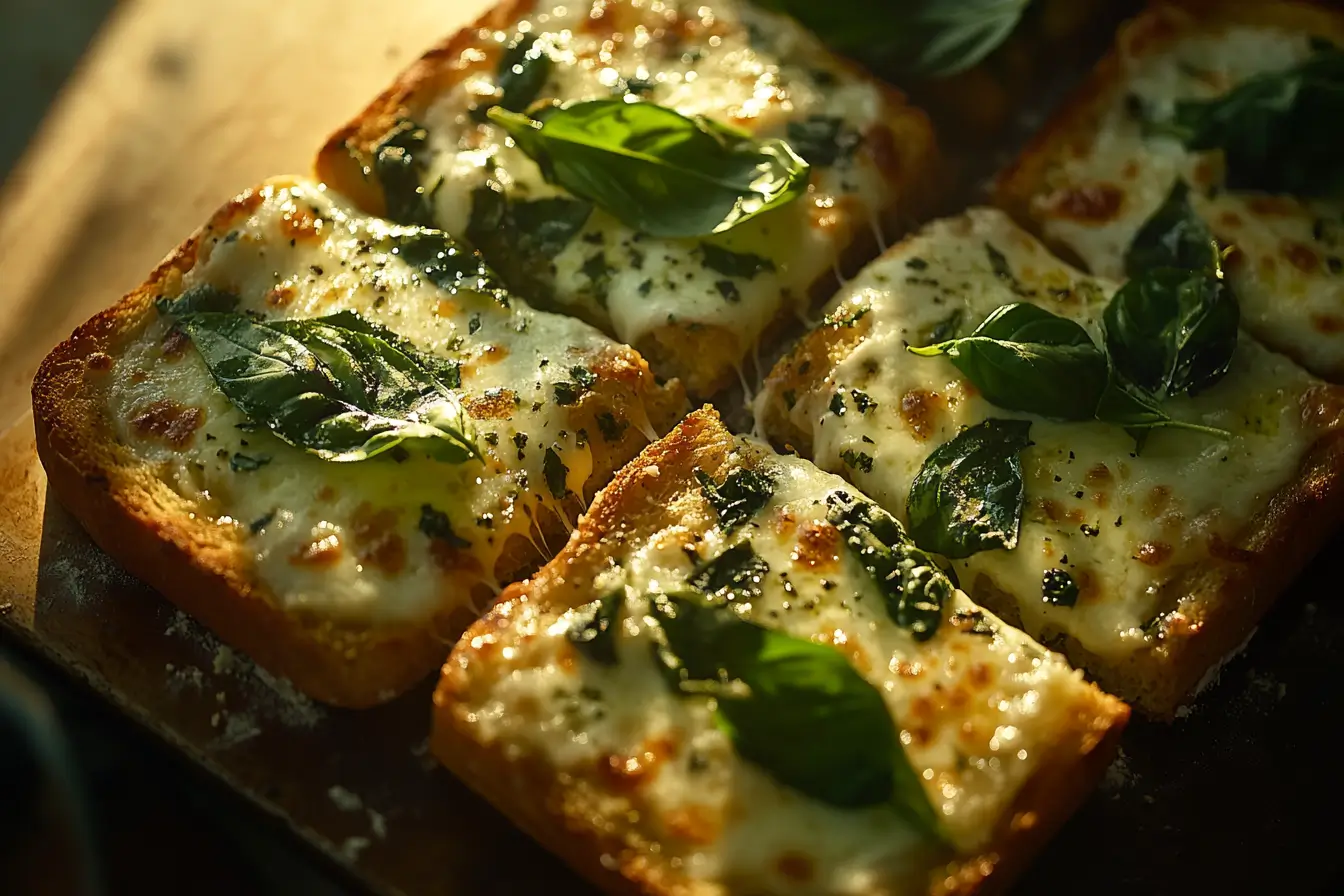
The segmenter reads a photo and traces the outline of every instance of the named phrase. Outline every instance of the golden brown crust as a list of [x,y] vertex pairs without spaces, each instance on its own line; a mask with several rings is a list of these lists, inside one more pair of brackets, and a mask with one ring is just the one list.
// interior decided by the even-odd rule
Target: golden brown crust
[[[1344,432],[1339,431],[1344,388],[1321,383],[1300,400],[1307,428],[1323,433],[1308,450],[1292,480],[1279,489],[1226,545],[1215,541],[1205,557],[1163,586],[1163,605],[1170,611],[1155,630],[1155,642],[1118,659],[1087,651],[1073,637],[1048,638],[1049,644],[1097,679],[1102,686],[1154,716],[1168,718],[1195,694],[1206,675],[1245,641],[1266,612],[1344,520]],[[858,346],[867,332],[868,320],[862,316],[852,323],[825,323],[808,334],[783,356],[766,379],[759,421],[775,445],[811,455],[812,434],[792,421],[787,394],[801,398],[827,388],[833,368]],[[1017,601],[983,575],[963,584],[969,596],[1009,623],[1022,627]]]
[[[1118,661],[1086,650],[1073,637],[1062,637],[1050,644],[1094,676],[1106,689],[1121,695],[1147,714],[1168,719],[1194,696],[1215,670],[1249,639],[1261,619],[1337,529],[1344,516],[1344,431],[1324,435],[1310,448],[1293,480],[1280,489],[1232,542],[1221,547],[1163,587],[1164,604],[1173,608],[1159,620],[1151,643]],[[1021,624],[1016,600],[981,575],[967,592],[1010,624]]]
[[[362,112],[328,139],[315,161],[316,175],[367,213],[386,213],[381,189],[369,173],[375,147],[401,119],[414,119],[439,96],[474,71],[494,68],[498,44],[482,40],[482,34],[510,28],[536,6],[535,0],[502,0],[476,21],[434,47],[409,67]],[[879,118],[888,136],[875,143],[881,147],[879,166],[895,199],[877,215],[884,232],[892,236],[903,234],[925,214],[947,188],[945,173],[941,171],[933,128],[923,110],[908,105],[904,95],[891,86],[879,83],[884,112]],[[732,385],[734,369],[721,363],[706,363],[706,359],[742,358],[752,347],[742,344],[742,333],[712,325],[658,327],[632,345],[662,375],[679,379],[692,396],[711,396]],[[840,285],[836,275],[851,276],[881,249],[866,215],[860,220],[847,222],[852,232],[834,271],[828,271],[808,287],[805,305],[824,301]],[[756,342],[767,345],[785,329],[793,314],[786,306]],[[837,65],[859,78],[873,77],[854,63],[837,59]],[[588,320],[581,308],[559,309]]]
[[[97,378],[104,375],[110,360],[153,319],[154,299],[180,291],[183,276],[208,249],[210,236],[224,231],[263,201],[265,191],[293,184],[292,178],[276,178],[233,199],[159,265],[143,285],[81,326],[44,360],[33,383],[33,400],[37,449],[56,497],[82,524],[96,543],[125,567],[273,673],[289,678],[301,691],[323,702],[357,709],[385,702],[421,680],[441,662],[446,644],[475,617],[463,608],[419,625],[361,627],[301,618],[282,609],[267,587],[249,574],[251,565],[233,529],[214,525],[118,442],[107,415]],[[679,415],[685,401],[677,387],[652,388],[647,368],[622,348],[606,367],[594,365],[602,377],[596,390],[573,409],[576,426],[597,412],[601,393],[622,418],[638,421],[641,411],[617,385],[643,395],[651,425],[666,429]],[[518,535],[506,544],[493,572],[504,582],[528,573],[544,559],[531,541]],[[645,441],[635,425],[606,454],[595,452],[590,493]],[[549,511],[542,516],[540,543],[559,543],[567,532],[563,521]],[[484,604],[490,597],[489,589],[473,588],[467,603]],[[576,500],[568,512],[579,513],[583,505]]]
[[[666,508],[694,486],[693,469],[722,476],[736,443],[710,408],[692,413],[664,439],[648,447],[600,493],[563,552],[531,579],[509,587],[491,612],[465,634],[446,664],[436,694],[431,749],[441,761],[523,828],[607,893],[635,896],[724,896],[740,892],[734,885],[692,880],[671,865],[628,824],[611,822],[625,813],[611,808],[615,795],[600,782],[569,770],[562,776],[535,756],[510,762],[501,746],[482,741],[467,716],[480,675],[498,646],[494,636],[506,633],[514,617],[527,612],[557,614],[592,599],[591,581],[628,542],[637,542],[666,525]],[[1129,713],[1125,705],[1094,689],[1087,701],[1080,700],[1067,729],[1060,732],[1051,759],[1042,763],[1042,771],[1023,788],[988,849],[976,857],[958,859],[931,871],[928,892],[941,895],[1001,892],[1087,794],[1112,757]]]
[[1116,93],[1124,88],[1121,46],[1132,52],[1150,53],[1192,30],[1207,31],[1230,26],[1275,26],[1344,42],[1344,15],[1326,0],[1295,0],[1291,2],[1266,2],[1262,0],[1158,0],[1140,15],[1124,24],[1119,30],[1115,47],[1100,61],[1080,87],[1076,89],[1028,143],[1016,159],[996,177],[993,201],[1023,226],[1040,236],[1068,261],[1076,260],[1070,250],[1050,241],[1042,234],[1044,222],[1034,204],[1052,191],[1052,175],[1067,159],[1088,150],[1098,131],[1102,117],[1115,101]]

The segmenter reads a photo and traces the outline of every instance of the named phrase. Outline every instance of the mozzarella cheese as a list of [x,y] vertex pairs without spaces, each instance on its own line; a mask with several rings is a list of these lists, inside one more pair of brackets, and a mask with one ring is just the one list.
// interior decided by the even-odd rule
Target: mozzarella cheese
[[[1063,660],[954,592],[934,637],[921,643],[890,619],[874,582],[827,520],[827,496],[839,491],[855,494],[847,483],[798,458],[776,456],[759,444],[740,439],[731,459],[752,469],[768,471],[777,482],[771,500],[746,524],[725,535],[693,480],[661,515],[668,523],[647,537],[623,542],[592,589],[595,594],[623,593],[626,611],[616,643],[616,665],[599,665],[574,648],[566,634],[577,622],[576,611],[548,612],[544,592],[506,611],[505,622],[463,642],[451,660],[473,683],[457,692],[453,713],[474,739],[512,760],[541,756],[564,782],[599,774],[597,786],[611,795],[595,811],[617,813],[609,822],[657,844],[658,860],[694,880],[721,883],[724,891],[787,894],[889,894],[927,891],[930,872],[957,854],[972,855],[988,846],[1024,783],[1054,762],[1071,761],[1057,752],[1065,732],[1106,729],[1124,709],[1101,695]],[[806,797],[736,756],[729,738],[714,722],[712,698],[672,694],[653,661],[647,594],[684,584],[698,560],[713,558],[746,540],[769,568],[759,579],[760,595],[739,611],[759,625],[836,647],[882,695],[899,729],[900,743],[942,825],[947,845],[926,838],[891,808],[840,809]]]
[[[556,404],[555,384],[572,379],[572,366],[593,367],[600,379],[623,373],[629,382],[649,378],[635,355],[573,318],[540,313],[515,300],[506,308],[489,296],[463,290],[451,295],[428,282],[383,243],[388,223],[347,214],[323,187],[303,182],[263,187],[240,208],[231,229],[213,233],[182,285],[210,284],[241,296],[241,310],[269,318],[309,318],[350,309],[386,326],[425,350],[461,362],[463,400],[485,462],[441,463],[412,450],[401,462],[385,456],[354,463],[327,462],[251,426],[220,392],[203,361],[165,317],[155,315],[114,360],[107,382],[106,402],[120,442],[183,497],[189,514],[210,519],[240,541],[256,575],[285,609],[345,623],[419,623],[469,603],[475,585],[495,588],[494,565],[510,538],[538,539],[537,516],[541,508],[566,513],[548,487],[543,455],[553,448],[566,468],[566,488],[581,495],[604,436],[574,430],[569,408]],[[425,506],[448,516],[454,534],[471,544],[461,550],[420,530]],[[629,422],[653,436],[636,397]]]
[[1344,202],[1221,190],[1220,154],[1190,152],[1169,136],[1146,136],[1137,107],[1160,119],[1169,115],[1176,100],[1215,98],[1254,75],[1290,68],[1310,55],[1310,34],[1278,28],[1241,26],[1201,29],[1182,17],[1164,31],[1158,24],[1172,11],[1152,11],[1123,32],[1119,48],[1119,82],[1108,89],[1096,128],[1084,144],[1072,138],[1032,203],[1032,212],[1049,241],[1073,250],[1095,275],[1123,278],[1125,253],[1137,230],[1162,202],[1178,177],[1194,186],[1189,198],[1195,210],[1220,240],[1235,247],[1226,269],[1241,306],[1243,326],[1268,345],[1291,355],[1314,372],[1334,380],[1344,376]]
[[[1099,422],[1057,422],[1001,409],[984,401],[947,357],[921,358],[905,352],[906,344],[923,344],[930,329],[959,312],[964,336],[999,305],[1027,300],[1080,323],[1100,346],[1100,315],[1117,287],[1110,281],[1089,277],[1059,261],[1000,212],[978,208],[961,217],[938,221],[870,265],[832,304],[830,319],[846,320],[862,312],[867,335],[792,406],[788,419],[812,438],[815,461],[825,469],[842,472],[903,521],[909,486],[929,454],[965,427],[989,418],[1031,418],[1031,446],[1022,452],[1025,506],[1017,548],[982,552],[954,563],[962,581],[977,593],[981,576],[1015,599],[1025,630],[1039,637],[1066,632],[1093,653],[1116,658],[1150,642],[1151,622],[1175,604],[1163,587],[1191,566],[1225,548],[1294,474],[1308,449],[1325,429],[1338,425],[1338,401],[1325,401],[1329,387],[1242,333],[1226,378],[1195,397],[1170,398],[1163,407],[1173,418],[1228,430],[1229,439],[1176,429],[1153,431],[1140,455],[1124,429]],[[1075,607],[1056,606],[1042,600],[1042,576],[1053,567],[1067,571],[1081,588]],[[761,401],[787,404],[776,374]],[[996,275],[990,251],[1002,253],[1011,276]],[[875,404],[861,411],[851,390],[860,390]],[[847,405],[842,417],[830,409],[837,393]]]
[[564,192],[544,181],[540,169],[492,124],[480,124],[470,111],[496,89],[495,60],[517,33],[533,34],[555,63],[540,96],[564,101],[612,97],[629,78],[644,85],[643,97],[688,115],[706,115],[764,137],[785,137],[787,125],[817,115],[829,117],[861,144],[830,167],[814,166],[811,187],[803,198],[711,240],[716,246],[769,259],[775,270],[735,277],[707,266],[698,240],[649,239],[630,230],[599,209],[547,267],[545,258],[536,262],[554,304],[597,324],[620,340],[640,348],[661,329],[717,328],[737,343],[730,358],[686,358],[671,373],[705,383],[739,361],[780,311],[806,309],[810,285],[831,270],[839,252],[895,199],[880,164],[890,162],[892,134],[882,122],[892,114],[880,87],[842,67],[816,40],[789,20],[731,1],[591,0],[557,5],[541,0],[514,30],[482,33],[459,61],[470,73],[430,102],[418,122],[428,129],[431,160],[424,180],[440,228],[465,235],[471,218],[473,191],[491,182],[512,199],[540,199]]

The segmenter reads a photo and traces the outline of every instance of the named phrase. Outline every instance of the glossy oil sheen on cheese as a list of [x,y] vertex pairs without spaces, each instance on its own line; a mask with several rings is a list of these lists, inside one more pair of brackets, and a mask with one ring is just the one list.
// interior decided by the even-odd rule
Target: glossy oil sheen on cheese
[[[592,467],[591,448],[567,428],[567,414],[553,400],[554,382],[568,378],[571,365],[589,365],[615,348],[605,336],[572,318],[535,312],[519,301],[504,309],[489,296],[463,291],[451,296],[429,283],[378,242],[387,225],[374,219],[347,216],[321,187],[263,188],[261,201],[226,234],[217,234],[208,259],[186,274],[185,287],[204,282],[239,294],[243,309],[267,317],[306,318],[353,309],[430,351],[461,361],[467,408],[495,394],[519,399],[506,418],[476,419],[476,442],[487,462],[440,463],[413,451],[401,464],[386,456],[355,463],[329,463],[252,428],[220,393],[199,355],[189,347],[174,359],[162,352],[169,321],[156,318],[115,362],[108,398],[120,439],[142,458],[159,464],[159,474],[188,501],[187,511],[212,517],[233,530],[255,558],[255,574],[287,609],[343,622],[391,624],[413,622],[469,604],[472,581],[494,587],[493,564],[511,536],[534,538],[532,520],[540,507],[554,507],[542,469],[545,448],[555,447],[568,469],[568,488],[579,493]],[[204,422],[183,448],[148,437],[131,421],[162,399],[204,410]],[[469,559],[447,554],[417,527],[424,504],[448,515],[455,534],[472,542]],[[233,471],[230,461],[238,454],[271,459],[254,471]],[[520,433],[528,438],[523,449],[514,440]]]
[[[1178,176],[1197,187],[1190,195],[1193,206],[1222,242],[1237,247],[1227,266],[1229,279],[1241,303],[1243,325],[1269,345],[1292,355],[1312,370],[1333,379],[1344,376],[1344,202],[1209,189],[1218,182],[1217,153],[1192,153],[1170,138],[1144,135],[1142,122],[1132,112],[1135,97],[1159,119],[1168,115],[1177,99],[1212,99],[1254,75],[1289,68],[1310,55],[1308,35],[1267,27],[1236,27],[1218,31],[1190,29],[1173,40],[1121,40],[1122,82],[1112,92],[1094,137],[1082,151],[1072,152],[1050,176],[1047,194],[1036,197],[1033,212],[1041,218],[1044,234],[1075,251],[1095,275],[1123,277],[1123,257],[1136,231],[1161,203]],[[1067,211],[1073,198],[1118,190],[1119,206],[1079,217]]]
[[[903,520],[909,486],[928,455],[964,427],[991,417],[1032,419],[1031,446],[1022,452],[1026,504],[1017,549],[986,551],[956,562],[962,583],[975,593],[980,575],[1015,598],[1029,633],[1068,632],[1095,654],[1119,655],[1147,642],[1144,624],[1173,606],[1159,591],[1188,564],[1206,557],[1220,539],[1230,543],[1280,486],[1289,481],[1318,432],[1303,420],[1308,400],[1321,384],[1284,357],[1271,353],[1242,333],[1227,377],[1195,398],[1169,399],[1163,406],[1174,418],[1229,430],[1230,439],[1176,430],[1154,431],[1140,456],[1124,429],[1099,422],[1057,422],[996,408],[977,395],[947,357],[922,358],[904,351],[935,324],[960,310],[964,336],[999,305],[1026,300],[1080,322],[1099,345],[1101,313],[1116,288],[1108,281],[1090,278],[1063,264],[996,210],[973,210],[963,217],[936,222],[868,267],[836,301],[830,314],[841,320],[864,308],[869,335],[834,368],[821,389],[800,398],[790,414],[793,422],[813,435],[815,460],[823,468],[842,472]],[[1072,609],[1046,604],[1040,595],[1044,570],[1063,568],[1079,582],[1082,594]],[[865,414],[851,406],[843,417],[829,411],[833,394],[864,390],[877,405]],[[865,452],[873,458],[871,473],[849,467],[842,456],[846,451]],[[1013,279],[995,276],[987,245],[1004,254]]]
[[[478,699],[459,710],[478,728],[474,736],[503,748],[512,760],[540,753],[562,773],[612,767],[640,772],[612,794],[614,808],[627,796],[634,808],[628,819],[659,844],[662,856],[693,878],[717,881],[729,892],[868,895],[924,892],[930,871],[953,856],[945,847],[922,837],[891,809],[835,809],[778,784],[762,770],[737,758],[727,737],[713,723],[710,699],[673,696],[655,668],[644,621],[647,593],[684,584],[697,557],[707,560],[745,539],[770,566],[747,613],[751,621],[793,636],[835,645],[885,697],[908,756],[955,852],[969,855],[986,846],[1024,782],[1047,766],[1063,731],[1078,731],[1080,713],[1094,712],[1093,691],[1063,660],[988,614],[979,614],[979,634],[947,621],[952,615],[981,613],[957,591],[934,638],[921,643],[889,619],[874,584],[826,521],[828,494],[852,487],[801,459],[766,455],[766,449],[743,441],[735,454],[751,466],[773,473],[777,488],[769,504],[747,524],[725,537],[696,488],[668,507],[668,525],[622,554],[594,586],[595,594],[624,588],[627,611],[617,646],[617,666],[602,667],[573,649],[566,636],[573,617],[540,614],[529,604],[514,612],[491,661],[468,660],[490,686],[471,689]],[[787,874],[789,859],[811,871],[806,879]]]
[[[818,42],[789,21],[730,0],[713,2],[580,2],[555,6],[542,0],[517,30],[537,35],[556,65],[540,95],[567,101],[611,97],[622,78],[637,78],[651,85],[645,98],[689,115],[708,115],[763,137],[784,137],[787,123],[818,115],[836,117],[860,135],[882,120],[885,100],[879,88],[838,66]],[[869,150],[861,146],[846,164],[814,169],[812,187],[805,197],[713,240],[722,247],[767,257],[777,270],[734,278],[706,267],[695,240],[645,239],[598,210],[581,233],[554,260],[550,277],[556,301],[637,347],[660,327],[716,326],[739,338],[738,359],[780,310],[806,308],[809,286],[836,264],[838,252],[891,201],[890,191]],[[543,181],[538,166],[492,125],[479,125],[467,111],[495,89],[493,62],[435,100],[424,115],[434,156],[428,181],[439,225],[450,232],[465,233],[471,215],[472,191],[492,179],[512,198],[541,198],[561,192]],[[596,260],[611,271],[603,288],[588,274]],[[500,46],[516,37],[514,31],[483,34],[488,44]]]

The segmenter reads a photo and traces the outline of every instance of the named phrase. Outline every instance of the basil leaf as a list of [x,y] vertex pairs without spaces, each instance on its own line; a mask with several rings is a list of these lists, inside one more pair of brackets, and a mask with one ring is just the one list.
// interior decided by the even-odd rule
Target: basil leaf
[[409,441],[439,460],[459,463],[480,455],[459,400],[419,355],[408,353],[382,329],[349,313],[308,320],[261,321],[236,313],[203,312],[180,318],[180,326],[189,335],[223,394],[253,422],[264,426],[283,441],[332,461],[362,461]]
[[616,591],[573,611],[574,622],[567,632],[567,638],[584,656],[600,665],[613,666],[617,664],[616,643],[625,600],[623,591]]
[[895,623],[909,630],[917,641],[932,639],[942,620],[942,607],[951,595],[952,586],[933,559],[913,544],[898,521],[872,502],[851,497],[847,492],[839,491],[828,496],[828,519],[840,532],[846,544],[875,582],[885,601],[888,615]]
[[929,77],[943,77],[966,70],[983,60],[1009,37],[1018,24],[1030,0],[924,0],[915,4],[909,30],[904,34],[904,45],[914,52],[904,62],[905,69]]
[[496,107],[490,110],[490,120],[502,127],[539,166],[546,180],[596,204],[633,229],[665,238],[695,237],[722,232],[803,195],[808,181],[809,166],[782,140],[756,141],[747,135],[701,117],[691,118],[650,102],[627,102],[623,99],[598,99],[551,107],[533,118]]
[[1113,375],[1098,404],[1096,415],[1098,420],[1124,427],[1142,444],[1147,431],[1160,428],[1175,428],[1206,433],[1213,436],[1229,437],[1230,433],[1224,430],[1178,420],[1171,417],[1161,408],[1157,400],[1137,387],[1122,381]]
[[1172,396],[1184,393],[1194,394],[1213,385],[1227,373],[1235,350],[1239,324],[1239,308],[1225,281],[1207,271],[1156,267],[1128,281],[1108,303],[1103,316],[1106,347],[1115,368],[1123,378],[1155,396]]
[[1189,201],[1189,186],[1179,178],[1162,204],[1137,232],[1125,255],[1125,269],[1129,278],[1137,277],[1154,268],[1179,268],[1216,271],[1220,270],[1221,256],[1217,242],[1202,219],[1194,211]]
[[398,223],[430,226],[434,224],[432,208],[422,182],[422,176],[428,166],[428,132],[413,121],[401,120],[385,135],[374,150],[373,171],[383,190],[386,218]]
[[1344,50],[1326,45],[1298,64],[1284,70],[1254,75],[1217,98],[1177,101],[1169,118],[1151,123],[1151,131],[1174,137],[1192,151],[1222,150],[1225,159],[1226,187],[1236,190],[1254,190],[1310,197],[1334,197],[1344,193],[1344,161],[1337,150],[1339,122],[1344,119]]
[[1030,0],[906,0],[897,4],[888,0],[851,0],[843,5],[819,3],[814,0],[760,0],[760,5],[793,16],[839,52],[873,63],[899,60],[899,71],[907,76],[944,77],[970,68],[985,58],[1013,32]]
[[1067,420],[1091,419],[1107,380],[1107,361],[1080,325],[1029,303],[1013,303],[994,310],[971,335],[923,347],[907,346],[909,352],[926,357],[945,354],[989,401],[1002,408]]
[[698,469],[694,471],[703,493],[719,517],[719,525],[726,530],[730,530],[750,519],[767,504],[774,491],[774,483],[768,475],[761,471],[739,468],[729,473],[722,484],[716,484],[709,475]]
[[859,674],[839,650],[746,622],[730,610],[707,606],[694,595],[651,595],[651,611],[659,622],[668,647],[659,656],[671,666],[683,692],[704,691],[690,683],[704,682],[721,685],[712,690],[716,701],[716,721],[743,759],[756,765],[779,782],[823,803],[849,809],[889,804],[923,831],[937,836],[937,821],[919,778],[910,765],[897,736],[897,728],[881,692]]
[[692,586],[712,597],[723,596],[729,601],[754,599],[762,594],[760,582],[769,571],[769,564],[755,552],[751,542],[745,541],[731,547],[715,558],[698,566],[688,580]]
[[811,165],[821,168],[834,166],[839,162],[847,162],[862,141],[861,135],[854,129],[845,124],[843,118],[823,115],[812,115],[802,121],[790,121],[786,129],[788,142],[799,155]]
[[155,301],[156,308],[161,315],[179,317],[188,314],[206,311],[225,312],[235,311],[241,300],[239,296],[209,284],[198,284],[183,290],[174,300],[160,296]]
[[460,242],[442,231],[424,227],[392,228],[387,239],[392,251],[421,275],[440,289],[453,293],[463,290],[491,296],[500,304],[507,307],[509,299],[502,283],[494,272],[486,263],[482,254],[471,246]]
[[1030,444],[1030,421],[991,418],[964,430],[929,454],[910,487],[906,508],[912,538],[919,547],[956,560],[982,551],[1000,548],[1011,550],[1017,546],[1024,492],[1020,452]]

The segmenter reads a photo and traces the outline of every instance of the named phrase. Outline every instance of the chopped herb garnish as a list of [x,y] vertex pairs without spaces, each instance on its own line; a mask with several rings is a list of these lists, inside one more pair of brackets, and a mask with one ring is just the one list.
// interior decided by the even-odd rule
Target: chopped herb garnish
[[1052,568],[1044,572],[1042,582],[1042,598],[1044,602],[1057,606],[1070,607],[1075,606],[1079,593],[1078,587],[1072,576],[1062,569]]
[[704,495],[718,515],[720,526],[726,530],[730,530],[750,519],[763,508],[773,494],[774,484],[771,478],[763,471],[738,468],[729,473],[722,484],[716,484],[710,476],[697,468],[695,474]]
[[429,538],[442,541],[451,547],[461,549],[469,548],[471,543],[454,532],[449,516],[445,512],[438,510],[431,505],[427,503],[421,505],[421,512],[418,525],[419,530]]
[[543,474],[549,491],[556,500],[562,499],[570,493],[567,484],[569,469],[562,461],[559,452],[553,447],[546,447],[543,463]]

